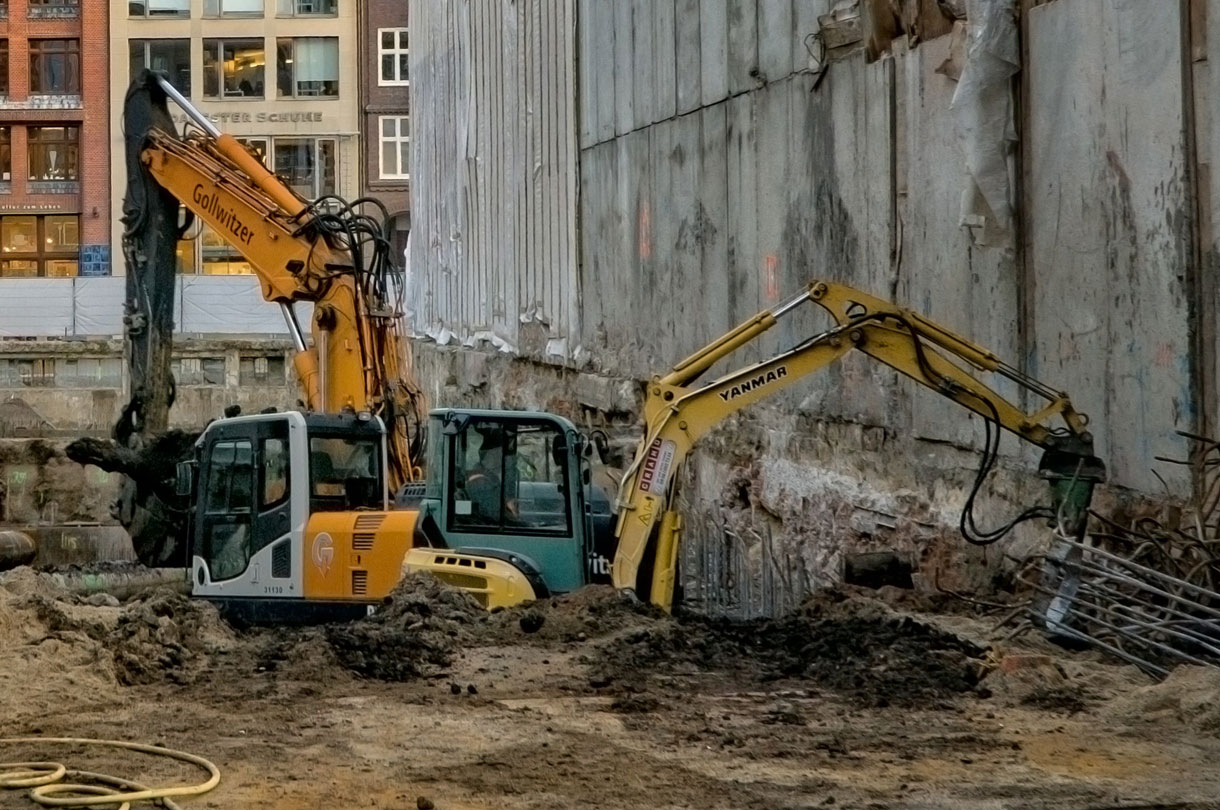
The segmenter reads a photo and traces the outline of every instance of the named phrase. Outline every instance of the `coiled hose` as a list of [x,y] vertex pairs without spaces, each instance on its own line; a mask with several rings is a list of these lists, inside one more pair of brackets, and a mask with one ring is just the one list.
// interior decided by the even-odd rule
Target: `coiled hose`
[[[80,738],[19,737],[15,738],[0,738],[0,745],[30,745],[61,744],[106,746],[174,759],[194,765],[208,772],[210,778],[205,782],[195,785],[158,788],[150,788],[126,779],[87,771],[71,770],[57,762],[0,762],[0,788],[18,789],[30,788],[30,799],[45,807],[76,808],[118,805],[118,810],[129,810],[131,803],[157,801],[170,810],[181,810],[172,798],[199,796],[211,790],[220,782],[220,770],[210,761],[186,752],[133,742]],[[87,780],[98,784],[74,784],[61,781],[68,778]]]

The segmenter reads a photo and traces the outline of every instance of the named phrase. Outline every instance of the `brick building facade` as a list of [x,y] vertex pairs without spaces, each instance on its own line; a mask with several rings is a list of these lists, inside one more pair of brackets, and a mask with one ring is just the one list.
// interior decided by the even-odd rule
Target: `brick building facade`
[[368,0],[359,4],[358,35],[360,39],[361,131],[363,150],[361,186],[363,194],[381,200],[394,217],[401,255],[409,225],[409,152],[410,134],[408,52],[408,3],[404,0]]
[[108,126],[109,70],[107,23],[109,4],[103,0],[0,0],[0,137],[0,278],[97,276],[110,274],[111,209]]

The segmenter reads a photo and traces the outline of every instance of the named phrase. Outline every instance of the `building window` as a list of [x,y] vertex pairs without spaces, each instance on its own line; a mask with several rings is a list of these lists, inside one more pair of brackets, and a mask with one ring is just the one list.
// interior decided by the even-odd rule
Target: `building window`
[[8,0],[0,0],[0,19],[8,19]]
[[171,360],[171,372],[177,385],[190,386],[208,385],[220,386],[225,384],[225,361],[223,357],[186,357]]
[[3,125],[0,129],[0,181],[7,183],[11,182],[11,127]]
[[21,215],[0,217],[0,277],[69,277],[78,275],[79,219],[74,215],[32,216]]
[[29,43],[30,75],[30,93],[39,95],[58,94],[76,94],[80,92],[80,42],[76,39],[31,39]]
[[61,388],[83,388],[87,389],[104,388],[120,388],[122,380],[122,360],[118,358],[59,358],[55,365],[55,386]]
[[379,38],[378,52],[380,59],[380,85],[409,85],[408,28],[386,28],[378,30]]
[[9,49],[9,43],[7,39],[2,39],[0,42],[0,95],[7,96],[9,91],[9,69],[8,65]]
[[241,357],[239,363],[239,385],[243,387],[250,386],[282,386],[286,381],[286,369],[285,358],[281,355],[271,356]]
[[282,17],[295,16],[337,16],[337,0],[278,0],[277,14]]
[[264,94],[264,78],[265,62],[263,41],[258,39],[224,40],[208,39],[204,41],[204,98],[262,98]]
[[130,63],[129,83],[141,69],[146,68],[167,74],[172,85],[186,96],[190,97],[190,39],[158,39],[152,40],[134,39],[129,41]]
[[28,179],[32,181],[78,181],[78,154],[79,126],[54,126],[52,127],[29,127],[28,132]]
[[129,0],[129,15],[135,17],[177,17],[188,18],[190,14],[190,0]]
[[337,188],[337,170],[336,141],[331,139],[293,138],[274,138],[274,172],[288,183],[293,190],[303,197],[310,200],[335,193]]
[[279,97],[337,97],[339,93],[339,58],[338,37],[307,37],[303,38],[281,38],[277,40],[277,81]]
[[204,15],[209,17],[228,16],[262,17],[264,13],[264,0],[204,0]]
[[409,179],[409,116],[383,116],[379,118],[380,166],[379,175],[381,179]]
[[79,16],[79,0],[29,0],[28,17],[33,18],[74,18]]

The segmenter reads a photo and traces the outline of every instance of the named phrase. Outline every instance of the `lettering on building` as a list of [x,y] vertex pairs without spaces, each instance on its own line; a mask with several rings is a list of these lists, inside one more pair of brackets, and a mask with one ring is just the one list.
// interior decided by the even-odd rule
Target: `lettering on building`
[[[207,116],[212,122],[220,124],[234,123],[322,123],[322,112],[223,112],[213,114]],[[185,114],[177,114],[173,116],[176,123],[185,123],[189,120]]]
[[779,366],[774,369],[742,382],[718,393],[721,399],[726,402],[731,401],[745,394],[763,387],[787,376],[787,366]]
[[242,223],[234,211],[224,207],[217,194],[205,194],[203,184],[197,184],[193,190],[192,198],[203,210],[215,218],[220,226],[228,230],[233,236],[244,244],[249,245],[254,234],[254,231]]

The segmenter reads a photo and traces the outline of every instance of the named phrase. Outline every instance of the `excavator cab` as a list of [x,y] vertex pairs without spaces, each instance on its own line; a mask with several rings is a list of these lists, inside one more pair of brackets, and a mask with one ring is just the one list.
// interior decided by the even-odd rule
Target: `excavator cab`
[[594,508],[608,509],[608,499],[593,492],[586,439],[567,419],[547,413],[487,410],[441,409],[432,411],[429,424],[428,481],[421,501],[417,545],[407,556],[407,570],[427,570],[446,582],[465,589],[490,608],[573,590],[600,578],[608,582],[608,559],[594,532],[595,523],[608,529],[609,521],[595,521]]
[[399,578],[402,561],[414,533],[415,512],[387,510],[386,429],[378,418],[350,413],[324,415],[285,412],[223,419],[211,423],[196,442],[194,462],[179,473],[179,488],[191,494],[189,559],[193,595],[215,600],[225,613],[251,621],[307,621],[363,614],[387,594]]

